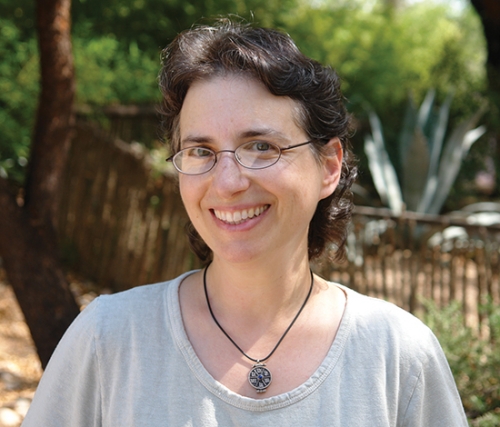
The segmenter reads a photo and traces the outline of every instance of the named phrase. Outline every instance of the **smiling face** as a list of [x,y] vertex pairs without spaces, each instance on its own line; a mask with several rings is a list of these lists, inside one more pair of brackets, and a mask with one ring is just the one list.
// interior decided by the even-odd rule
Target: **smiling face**
[[[219,153],[216,166],[205,174],[193,176],[180,174],[179,178],[181,195],[189,216],[195,228],[214,253],[214,260],[221,259],[232,262],[246,262],[258,259],[269,260],[281,255],[289,259],[296,259],[307,255],[307,237],[309,224],[319,200],[332,194],[338,182],[342,153],[333,155],[330,161],[319,162],[309,146],[305,145],[282,153],[281,159],[274,165],[265,169],[253,170],[247,169],[237,163],[233,153]],[[188,91],[182,107],[179,120],[180,148],[195,147],[207,147],[217,152],[221,150],[234,150],[243,143],[251,141],[271,142],[282,148],[307,141],[307,135],[296,123],[298,105],[291,98],[274,96],[260,83],[251,79],[232,75],[194,83]]]

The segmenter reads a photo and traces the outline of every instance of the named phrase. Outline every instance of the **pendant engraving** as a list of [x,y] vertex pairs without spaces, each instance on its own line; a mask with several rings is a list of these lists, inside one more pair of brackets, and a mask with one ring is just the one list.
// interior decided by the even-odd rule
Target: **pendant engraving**
[[271,383],[272,379],[271,373],[265,366],[265,364],[257,363],[253,367],[250,371],[248,376],[248,380],[250,384],[257,392],[257,393],[261,393],[265,392]]

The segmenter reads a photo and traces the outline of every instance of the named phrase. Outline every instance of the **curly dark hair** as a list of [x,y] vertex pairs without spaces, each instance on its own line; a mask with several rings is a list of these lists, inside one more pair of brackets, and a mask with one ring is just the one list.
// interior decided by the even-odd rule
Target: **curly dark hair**
[[[319,202],[310,224],[308,238],[308,252],[310,260],[320,257],[330,244],[332,261],[341,261],[345,259],[345,245],[353,207],[351,186],[357,174],[357,170],[349,142],[350,118],[346,110],[338,76],[331,67],[326,67],[302,54],[288,35],[273,29],[260,28],[228,19],[218,19],[213,26],[199,26],[181,33],[162,52],[162,68],[158,79],[163,98],[161,108],[164,132],[174,154],[180,147],[179,116],[187,91],[193,82],[231,74],[246,75],[263,83],[272,94],[291,98],[297,102],[300,108],[298,122],[309,138],[314,140],[313,150],[318,158],[325,155],[325,143],[335,137],[339,138],[343,149],[343,162],[339,185],[331,195]],[[187,227],[189,240],[194,251],[202,261],[210,260],[212,251],[201,238],[190,222]]]

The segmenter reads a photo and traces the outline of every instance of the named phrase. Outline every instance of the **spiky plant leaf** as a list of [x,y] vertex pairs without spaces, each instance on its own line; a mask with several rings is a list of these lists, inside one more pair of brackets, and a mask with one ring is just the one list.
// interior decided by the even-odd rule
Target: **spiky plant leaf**
[[456,127],[446,142],[440,163],[435,194],[429,207],[424,211],[433,214],[438,214],[443,206],[457,176],[462,162],[472,145],[487,129],[483,126],[472,129],[477,123],[484,111],[482,107],[478,112]]
[[403,205],[403,200],[399,183],[396,172],[391,162],[385,147],[381,124],[379,118],[374,112],[370,112],[369,117],[372,129],[372,137],[365,138],[365,149],[369,162],[369,167],[373,177],[374,183],[381,198],[384,203],[388,204],[395,214],[401,213]]
[[400,164],[405,165],[407,161],[408,154],[408,150],[410,146],[414,136],[415,127],[417,122],[418,117],[417,110],[413,101],[413,97],[410,97],[406,110],[402,129],[398,140],[399,144]]
[[[437,116],[431,113],[435,97],[435,91],[430,89],[417,113],[411,101],[406,113],[403,129],[400,138],[400,155],[403,178],[404,200],[410,210],[437,214],[441,209],[458,174],[461,163],[471,146],[485,131],[484,127],[473,128],[484,111],[484,107],[466,121],[455,128],[443,147],[443,141],[447,126],[452,95],[449,95],[439,110]],[[382,201],[396,213],[401,212],[404,205],[399,182],[385,147],[381,124],[376,114],[370,110],[369,117],[373,134],[365,139],[365,148],[375,185]]]
[[449,111],[452,99],[451,93],[446,99],[443,105],[440,107],[437,121],[430,138],[430,152],[427,181],[419,202],[415,209],[417,212],[426,212],[432,201],[436,193],[438,184],[439,160],[441,155],[444,137],[448,123]]
[[421,129],[425,129],[429,121],[432,110],[432,107],[434,103],[435,95],[435,89],[430,89],[427,93],[421,106],[419,110],[418,116],[418,120],[417,124]]
[[368,160],[368,164],[371,174],[373,182],[381,200],[384,205],[388,205],[388,201],[387,188],[384,176],[382,163],[383,163],[375,144],[374,140],[370,135],[365,137],[364,151],[367,156]]
[[402,171],[403,179],[403,199],[408,210],[416,210],[422,197],[427,181],[429,162],[429,144],[422,130],[417,126],[414,131],[414,135],[411,143],[408,149],[407,156],[403,165]]
[[440,108],[436,124],[433,129],[429,139],[431,150],[429,169],[429,176],[437,175],[439,160],[447,127],[451,103],[453,98],[453,94],[449,94],[444,103]]

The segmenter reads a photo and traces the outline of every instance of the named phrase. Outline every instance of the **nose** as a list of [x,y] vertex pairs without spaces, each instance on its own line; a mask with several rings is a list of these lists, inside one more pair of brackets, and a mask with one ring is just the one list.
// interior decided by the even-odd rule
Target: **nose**
[[234,151],[225,150],[218,153],[216,166],[212,170],[212,188],[221,198],[228,199],[241,192],[246,190],[250,186],[250,181],[246,173],[246,169],[237,162],[234,156]]

